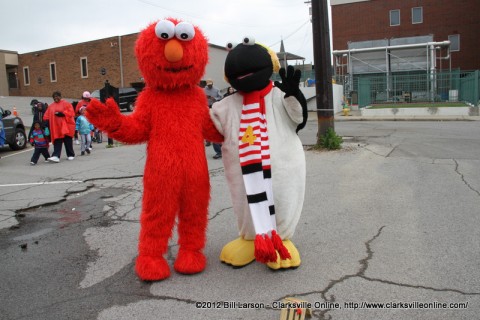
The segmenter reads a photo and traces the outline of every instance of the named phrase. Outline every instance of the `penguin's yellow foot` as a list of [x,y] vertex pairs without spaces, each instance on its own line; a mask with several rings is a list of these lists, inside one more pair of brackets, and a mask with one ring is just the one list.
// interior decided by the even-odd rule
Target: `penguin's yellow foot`
[[226,244],[223,248],[220,255],[220,260],[225,263],[233,266],[234,267],[242,267],[247,265],[255,260],[254,251],[255,251],[254,244],[254,240],[246,240],[241,237]]
[[282,241],[284,245],[288,250],[291,256],[291,258],[289,259],[281,260],[280,256],[277,251],[277,261],[275,262],[271,262],[267,263],[267,266],[271,269],[277,270],[280,269],[296,268],[296,267],[300,266],[301,262],[300,255],[297,249],[293,243],[289,240],[284,240]]

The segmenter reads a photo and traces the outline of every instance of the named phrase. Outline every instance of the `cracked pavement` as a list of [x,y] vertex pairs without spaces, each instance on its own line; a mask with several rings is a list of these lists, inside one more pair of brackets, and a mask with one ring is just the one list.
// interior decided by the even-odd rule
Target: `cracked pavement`
[[[280,313],[273,303],[287,297],[294,297],[313,303],[313,319],[476,319],[480,304],[480,214],[480,128],[477,122],[336,122],[336,131],[345,137],[344,149],[336,151],[306,151],[307,167],[307,186],[304,210],[293,240],[302,255],[302,265],[294,270],[274,272],[256,262],[238,270],[220,263],[218,258],[221,248],[238,234],[221,161],[212,160],[212,147],[207,148],[212,189],[206,249],[208,264],[205,272],[191,277],[173,272],[170,278],[160,282],[142,282],[135,276],[133,266],[136,255],[142,192],[142,176],[146,146],[121,146],[111,149],[95,144],[91,157],[77,157],[73,162],[63,161],[59,164],[40,163],[34,167],[29,166],[30,151],[0,159],[1,182],[0,187],[0,258],[1,264],[0,319],[279,319]],[[459,303],[468,308],[413,309],[409,308],[360,308],[362,303]],[[197,308],[208,302],[260,303],[260,308]],[[300,135],[306,146],[315,143],[316,121],[309,121],[307,127]],[[178,250],[175,230],[166,258],[172,266]]]

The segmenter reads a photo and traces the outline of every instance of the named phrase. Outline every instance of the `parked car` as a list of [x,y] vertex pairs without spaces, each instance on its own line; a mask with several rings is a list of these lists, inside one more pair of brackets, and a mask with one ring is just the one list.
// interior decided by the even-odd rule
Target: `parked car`
[[10,110],[5,110],[0,106],[0,112],[2,125],[4,130],[5,136],[5,144],[9,145],[11,149],[15,150],[19,150],[24,149],[27,145],[27,136],[26,136],[24,123],[20,117],[12,115]]
[[[124,88],[119,88],[118,104],[120,109],[124,109],[128,111],[133,111],[137,97],[138,97],[138,93],[136,89],[131,87],[128,87]],[[92,97],[100,100],[100,90],[94,90],[91,94]]]

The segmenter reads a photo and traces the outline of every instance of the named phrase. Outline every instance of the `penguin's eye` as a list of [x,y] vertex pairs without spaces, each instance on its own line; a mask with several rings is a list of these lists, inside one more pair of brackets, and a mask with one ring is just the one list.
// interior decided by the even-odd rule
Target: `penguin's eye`
[[185,41],[189,41],[193,39],[195,35],[195,32],[194,27],[192,24],[185,22],[181,22],[175,26],[175,36],[180,40]]
[[229,51],[233,50],[238,44],[237,42],[228,42],[226,45],[226,50]]
[[174,23],[168,20],[161,20],[156,24],[155,29],[155,33],[158,38],[165,40],[172,39],[175,34],[175,27]]
[[255,39],[253,37],[245,36],[243,39],[243,43],[244,45],[248,45],[252,46],[255,45]]

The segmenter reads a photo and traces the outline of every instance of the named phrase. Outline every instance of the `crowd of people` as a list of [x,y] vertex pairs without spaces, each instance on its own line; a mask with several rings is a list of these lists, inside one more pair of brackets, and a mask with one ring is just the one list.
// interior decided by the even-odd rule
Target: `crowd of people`
[[[34,148],[34,151],[30,161],[30,165],[36,165],[40,157],[43,156],[46,162],[59,163],[61,158],[62,150],[64,148],[68,160],[71,161],[75,159],[74,144],[80,145],[80,156],[90,155],[92,150],[92,140],[102,144],[102,133],[89,122],[85,114],[91,99],[91,94],[87,91],[83,92],[81,100],[73,104],[63,99],[60,91],[55,91],[52,95],[54,102],[49,105],[41,102],[36,102],[33,107],[34,113],[33,122],[28,135],[29,141]],[[216,102],[234,93],[236,91],[230,86],[222,97],[219,89],[213,86],[213,80],[207,80],[204,89],[205,94],[207,98],[209,109]],[[221,159],[222,155],[221,144],[213,143],[206,141],[206,146],[212,145],[215,152],[214,159]],[[51,143],[53,146],[53,151],[50,155],[49,149]]]
[[[34,113],[33,122],[29,134],[29,141],[34,147],[34,151],[30,163],[32,165],[36,165],[41,154],[46,162],[59,163],[61,158],[62,150],[64,148],[68,160],[71,161],[75,159],[74,142],[81,145],[81,156],[92,153],[92,137],[95,133],[95,128],[90,124],[85,116],[85,112],[92,97],[88,91],[84,92],[81,100],[74,105],[63,99],[60,91],[55,91],[52,95],[54,102],[49,105],[39,102],[34,107]],[[53,151],[51,155],[49,149],[51,143],[53,146]]]

